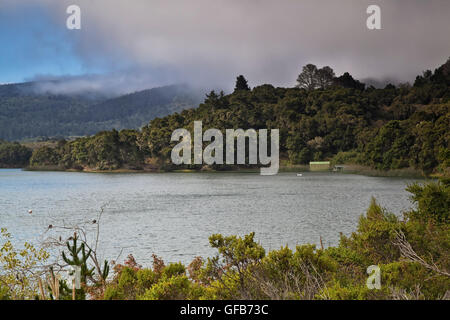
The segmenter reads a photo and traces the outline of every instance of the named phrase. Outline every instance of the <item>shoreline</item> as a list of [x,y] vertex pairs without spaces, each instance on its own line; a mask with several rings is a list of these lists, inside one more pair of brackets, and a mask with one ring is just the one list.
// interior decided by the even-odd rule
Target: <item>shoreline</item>
[[[210,169],[206,170],[186,169],[169,170],[155,169],[129,169],[125,168],[110,170],[100,170],[85,168],[81,170],[73,169],[62,169],[55,167],[38,167],[34,168],[27,167],[14,169],[21,169],[24,171],[39,171],[43,172],[47,171],[54,172],[69,172],[92,173],[109,173],[113,174],[130,173],[258,173],[260,168],[240,168],[229,170],[218,170]],[[383,171],[360,165],[344,165],[344,170],[336,173],[343,174],[354,174],[375,177],[388,177],[411,178],[431,179],[445,177],[445,175],[436,173],[428,175],[424,175],[422,171],[412,168],[407,168]],[[280,166],[279,172],[284,173],[297,172],[301,173],[306,172],[333,172],[332,170],[316,171],[310,171],[308,165],[287,165],[283,166]],[[0,168],[1,169],[10,169],[8,168]]]

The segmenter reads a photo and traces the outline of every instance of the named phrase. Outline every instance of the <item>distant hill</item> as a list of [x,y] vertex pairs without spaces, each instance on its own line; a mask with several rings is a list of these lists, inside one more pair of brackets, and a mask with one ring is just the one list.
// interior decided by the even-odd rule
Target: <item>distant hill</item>
[[190,108],[197,107],[203,96],[203,92],[197,89],[193,89],[186,85],[174,85],[155,88],[111,98],[95,92],[85,92],[72,95],[60,95],[35,90],[37,83],[29,82],[27,83],[0,85],[0,139],[9,140],[21,140],[42,137],[65,137],[90,135],[103,130],[130,128],[138,128],[157,117],[161,117]]

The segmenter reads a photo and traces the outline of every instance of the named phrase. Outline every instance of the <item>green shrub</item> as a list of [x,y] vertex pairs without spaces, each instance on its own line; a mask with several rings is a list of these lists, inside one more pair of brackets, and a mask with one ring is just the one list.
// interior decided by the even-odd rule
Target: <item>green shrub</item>
[[202,293],[201,287],[200,287],[192,282],[184,275],[180,276],[174,276],[168,277],[164,275],[158,282],[150,288],[146,290],[144,294],[138,297],[138,299],[147,300],[185,300],[198,299],[201,297]]
[[[450,233],[447,208],[449,196],[448,181],[423,185],[413,185],[407,189],[413,193],[413,201],[417,202],[417,209],[409,212],[401,219],[381,208],[373,198],[365,215],[360,217],[356,231],[348,237],[342,235],[339,246],[321,249],[309,244],[295,247],[295,251],[287,247],[267,252],[254,239],[254,232],[242,237],[215,234],[210,237],[210,243],[219,253],[205,262],[197,257],[188,267],[190,278],[186,275],[186,267],[180,263],[173,263],[166,266],[162,260],[154,256],[153,270],[140,268],[133,260],[129,267],[122,268],[113,281],[109,283],[104,295],[105,299],[300,299],[441,299],[445,297],[450,286],[449,268],[450,264]],[[377,264],[381,269],[381,289],[368,289],[366,283],[368,278],[367,267]],[[414,255],[405,255],[401,240],[406,241],[409,249],[414,251]]]
[[367,212],[366,216],[361,216],[358,223],[357,232],[352,233],[350,237],[341,236],[340,246],[348,248],[355,251],[359,256],[364,258],[364,262],[367,266],[375,264],[386,263],[398,259],[400,255],[399,249],[392,244],[396,236],[396,231],[404,229],[403,225],[396,216],[387,212],[378,205],[373,198],[371,204]]
[[9,293],[9,289],[7,287],[3,286],[0,283],[0,300],[9,300],[10,298]]

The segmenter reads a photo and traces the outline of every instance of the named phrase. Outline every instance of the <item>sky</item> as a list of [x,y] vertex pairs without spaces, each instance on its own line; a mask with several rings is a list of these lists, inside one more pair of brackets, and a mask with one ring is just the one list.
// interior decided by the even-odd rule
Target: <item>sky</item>
[[[232,88],[237,75],[244,74],[251,86],[269,83],[279,86],[293,86],[302,66],[308,63],[332,67],[338,75],[348,71],[359,80],[368,78],[398,82],[413,81],[416,75],[427,69],[434,69],[450,58],[450,1],[444,0],[229,0],[0,0],[0,84],[47,79],[66,79],[65,85],[55,85],[54,90],[68,91],[86,88],[129,92],[156,86],[182,82],[202,86]],[[366,27],[367,7],[373,3],[381,7],[381,30],[370,30]],[[70,30],[66,28],[67,8],[72,3],[81,8],[81,30]]]

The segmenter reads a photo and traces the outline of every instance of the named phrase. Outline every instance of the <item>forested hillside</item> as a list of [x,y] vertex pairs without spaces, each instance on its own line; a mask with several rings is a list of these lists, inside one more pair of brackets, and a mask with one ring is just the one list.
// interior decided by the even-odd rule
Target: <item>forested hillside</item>
[[103,130],[130,128],[137,129],[156,117],[160,117],[198,105],[201,96],[199,92],[184,85],[176,85],[150,89],[114,98],[108,99],[103,95],[90,92],[74,95],[57,95],[46,92],[37,92],[33,89],[36,84],[30,83],[23,84],[0,85],[0,139],[13,141],[41,137],[63,137],[91,135]]
[[[170,152],[175,143],[170,143],[171,133],[178,128],[192,128],[195,120],[203,120],[203,129],[216,128],[223,130],[233,128],[273,128],[280,129],[280,156],[293,164],[305,164],[312,160],[334,159],[346,163],[356,163],[384,170],[410,167],[418,169],[426,173],[447,171],[450,166],[450,60],[433,72],[427,71],[416,79],[414,85],[388,86],[382,89],[366,87],[347,73],[337,78],[330,67],[319,69],[313,65],[305,66],[298,79],[298,86],[294,88],[277,88],[267,84],[250,89],[243,77],[238,78],[235,91],[231,94],[211,92],[199,107],[153,120],[141,130],[105,131],[88,138],[83,138],[68,142],[62,140],[56,148],[43,147],[34,152],[30,163],[32,167],[52,166],[64,169],[70,168],[108,170],[122,168],[143,169],[149,164],[166,169],[180,168],[172,165],[170,161]],[[202,166],[190,166],[197,169]]]

